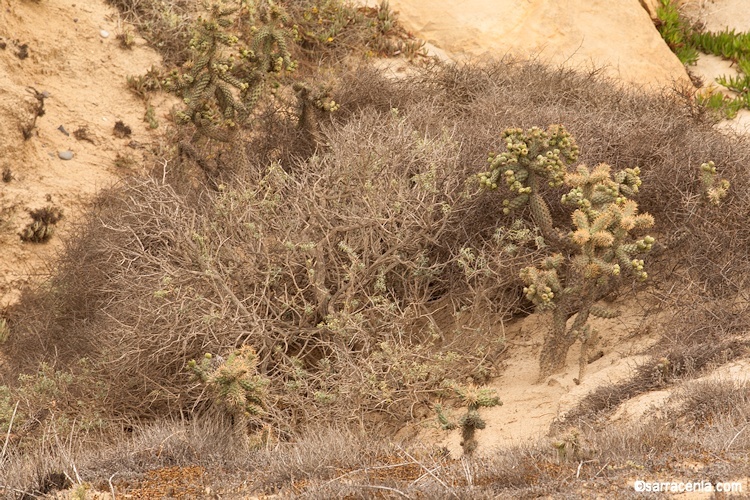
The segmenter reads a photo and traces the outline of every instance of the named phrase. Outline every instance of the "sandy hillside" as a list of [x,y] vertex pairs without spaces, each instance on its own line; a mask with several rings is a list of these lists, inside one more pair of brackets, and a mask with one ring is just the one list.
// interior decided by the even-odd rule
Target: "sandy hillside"
[[[4,47],[0,52],[0,148],[5,153],[0,161],[0,169],[10,172],[0,187],[0,305],[15,300],[19,286],[31,278],[48,274],[45,264],[59,247],[60,238],[67,234],[72,223],[100,189],[109,186],[129,170],[113,165],[118,152],[139,161],[153,136],[144,120],[145,106],[126,87],[126,76],[144,74],[151,66],[160,64],[160,57],[139,38],[131,51],[121,48],[115,36],[123,31],[117,13],[102,1],[48,0],[38,3],[22,0],[0,0],[0,38]],[[24,243],[17,234],[32,220],[26,210],[41,208],[45,206],[61,208],[65,217],[57,225],[56,236],[47,244]],[[113,127],[119,119],[132,129],[131,137],[119,138],[113,136]],[[157,116],[163,130],[167,108],[163,100],[154,102],[158,108]],[[34,119],[39,103],[36,95],[43,95],[44,114]],[[74,131],[85,128],[84,140],[75,139]],[[71,160],[60,159],[59,152],[70,151],[73,155]]]

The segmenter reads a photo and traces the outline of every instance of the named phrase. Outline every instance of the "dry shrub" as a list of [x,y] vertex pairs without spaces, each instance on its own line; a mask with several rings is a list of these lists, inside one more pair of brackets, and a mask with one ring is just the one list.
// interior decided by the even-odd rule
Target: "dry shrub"
[[106,0],[108,4],[114,6],[122,13],[124,20],[134,25],[145,39],[163,56],[165,65],[169,66],[180,65],[188,60],[190,50],[189,43],[192,37],[192,24],[201,3],[190,0],[169,0],[165,1],[147,0]]
[[[534,63],[508,61],[480,67],[450,67],[438,70],[426,69],[410,78],[397,81],[388,81],[364,70],[343,81],[334,99],[342,105],[338,117],[345,120],[363,107],[384,111],[398,107],[421,130],[449,129],[462,142],[459,164],[474,164],[479,171],[489,150],[500,148],[499,133],[507,127],[545,127],[552,123],[562,123],[580,145],[582,162],[592,166],[604,161],[616,169],[638,166],[642,172],[643,185],[637,200],[642,210],[652,214],[657,222],[658,241],[664,244],[680,233],[682,245],[655,262],[656,282],[676,278],[667,275],[679,270],[683,288],[691,283],[708,284],[710,294],[735,294],[743,289],[747,277],[749,228],[743,221],[747,220],[750,182],[745,167],[750,159],[750,145],[746,138],[729,136],[714,129],[708,117],[698,111],[688,98],[673,94],[655,96],[632,90],[624,91],[604,81],[594,73],[583,74],[563,69],[551,69]],[[731,181],[730,195],[720,207],[705,207],[699,177],[700,163],[714,160],[721,175]],[[555,216],[567,218],[567,212],[558,211]],[[551,206],[559,206],[555,199],[549,197]]]
[[[459,145],[449,133],[423,135],[402,116],[390,114],[363,115],[329,134],[330,150],[294,167],[289,174],[276,164],[264,171],[252,168],[217,191],[181,192],[155,179],[133,180],[120,190],[106,195],[89,225],[71,245],[51,286],[50,303],[32,309],[60,312],[60,333],[18,335],[12,349],[17,360],[23,359],[23,352],[56,353],[62,360],[86,355],[97,361],[121,416],[153,416],[195,407],[203,397],[184,367],[207,352],[223,355],[248,343],[259,352],[261,374],[272,379],[267,419],[284,433],[308,422],[358,422],[378,413],[401,421],[440,391],[445,380],[484,382],[490,371],[486,358],[497,341],[480,330],[456,330],[450,319],[458,308],[469,307],[508,318],[515,306],[518,268],[535,247],[519,249],[519,257],[505,258],[492,218],[477,220],[471,216],[483,202],[470,179],[471,167],[456,162]],[[438,305],[447,310],[448,322],[433,317]],[[43,316],[36,325],[46,328]]]
[[[700,345],[721,343],[725,337],[737,337],[750,323],[746,288],[750,274],[750,227],[746,223],[750,201],[750,178],[745,167],[750,161],[750,143],[746,137],[734,136],[715,130],[709,116],[694,106],[688,96],[675,93],[654,96],[635,90],[624,91],[604,81],[594,72],[585,75],[571,70],[546,68],[540,64],[509,61],[483,66],[428,68],[404,80],[388,81],[361,69],[355,78],[345,79],[334,99],[341,104],[338,119],[347,120],[362,107],[384,111],[396,107],[421,130],[447,129],[462,142],[458,163],[482,166],[487,151],[499,149],[498,133],[507,127],[545,127],[551,123],[562,123],[581,147],[581,161],[591,166],[605,161],[615,169],[639,166],[643,181],[637,200],[641,209],[655,216],[657,247],[646,259],[650,278],[647,285],[661,306],[675,311],[656,331],[665,335],[657,353],[659,357],[681,349],[699,349]],[[699,178],[701,162],[714,160],[721,175],[731,182],[730,194],[719,207],[707,205]],[[495,208],[472,215],[494,218],[499,226],[508,224]],[[554,212],[555,223],[567,222],[570,213],[559,208]],[[544,195],[550,205],[559,207],[558,192],[551,190]],[[721,352],[710,348],[710,352],[722,358]]]
[[[750,419],[750,384],[746,381],[739,381],[719,380],[717,381],[698,381],[686,384],[674,396],[681,404],[675,415],[677,419],[684,421],[686,427],[703,432],[707,427],[717,425],[719,420],[725,419],[732,422],[739,428],[747,424]],[[747,438],[741,441],[747,442]]]

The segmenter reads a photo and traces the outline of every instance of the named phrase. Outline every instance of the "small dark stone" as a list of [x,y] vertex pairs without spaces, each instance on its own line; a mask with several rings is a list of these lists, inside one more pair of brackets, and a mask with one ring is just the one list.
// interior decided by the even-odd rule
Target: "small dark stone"
[[63,125],[60,125],[58,128],[58,130],[67,136],[70,136],[70,133],[66,131],[66,130]]

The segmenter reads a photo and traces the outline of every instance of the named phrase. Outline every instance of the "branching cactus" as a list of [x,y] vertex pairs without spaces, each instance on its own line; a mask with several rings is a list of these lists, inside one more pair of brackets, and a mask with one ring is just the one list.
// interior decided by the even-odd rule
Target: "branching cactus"
[[212,5],[209,18],[199,18],[191,44],[193,58],[185,64],[182,72],[173,72],[165,83],[167,88],[182,97],[186,107],[176,114],[177,122],[184,124],[192,122],[196,126],[198,134],[219,141],[229,141],[232,135],[250,116],[268,84],[269,77],[294,68],[286,42],[285,34],[278,26],[285,18],[283,12],[270,2],[262,9],[261,26],[249,29],[253,36],[248,46],[244,47],[241,40],[230,31],[236,17],[245,14],[255,20],[254,2],[244,2],[236,6],[226,7],[222,2]]
[[[515,197],[504,201],[506,213],[529,206],[532,219],[553,251],[538,267],[527,267],[521,271],[526,298],[535,304],[540,311],[551,311],[552,324],[545,337],[540,358],[540,380],[562,369],[571,346],[579,339],[582,345],[579,380],[583,374],[588,350],[597,337],[587,323],[590,316],[613,318],[618,312],[596,305],[598,301],[615,288],[623,276],[645,281],[644,261],[638,257],[648,252],[655,242],[651,236],[637,237],[642,231],[652,227],[654,220],[649,214],[639,214],[637,203],[628,198],[638,192],[641,182],[638,167],[613,173],[609,165],[601,164],[592,169],[580,164],[572,173],[567,167],[578,158],[578,148],[573,139],[562,126],[553,125],[546,131],[535,127],[529,130],[511,129],[505,131],[506,152],[489,157],[491,170],[480,174],[481,185],[495,190],[501,177]],[[569,227],[554,227],[549,207],[539,192],[544,182],[554,188],[565,187],[570,190],[560,199],[563,204],[574,207]],[[570,327],[566,322],[575,315]]]
[[248,443],[247,427],[251,416],[261,416],[264,412],[263,407],[267,396],[266,389],[269,381],[257,374],[258,357],[253,348],[248,346],[244,346],[229,355],[226,360],[207,354],[199,364],[194,359],[188,363],[188,367],[199,380],[204,383],[213,394],[216,401],[232,416],[234,433],[239,443]]
[[494,389],[486,387],[464,386],[449,381],[446,386],[451,388],[466,406],[467,412],[461,417],[457,423],[448,419],[440,405],[436,405],[435,409],[441,426],[444,430],[450,430],[461,427],[461,445],[466,455],[473,453],[478,445],[475,434],[476,430],[480,430],[486,428],[486,423],[481,417],[478,410],[482,407],[487,408],[502,405]]

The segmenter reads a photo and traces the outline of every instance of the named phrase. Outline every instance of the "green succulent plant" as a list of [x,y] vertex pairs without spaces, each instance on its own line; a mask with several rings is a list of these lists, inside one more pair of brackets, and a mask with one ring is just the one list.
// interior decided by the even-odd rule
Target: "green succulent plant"
[[475,435],[476,431],[486,428],[486,423],[479,414],[479,408],[484,407],[488,408],[502,405],[494,389],[488,387],[464,386],[450,381],[444,384],[457,395],[466,406],[467,411],[457,422],[451,421],[445,414],[441,405],[435,405],[437,417],[442,429],[447,430],[452,430],[458,427],[461,429],[461,445],[465,454],[469,455],[474,452],[478,444]]
[[715,80],[736,94],[729,96],[719,92],[712,92],[707,95],[699,93],[696,97],[696,103],[721,113],[725,118],[732,119],[740,109],[750,109],[750,33],[727,29],[717,32],[703,31],[701,27],[692,23],[682,16],[675,2],[671,0],[661,0],[658,8],[656,25],[663,39],[684,65],[692,65],[696,63],[700,53],[712,54],[732,62],[738,71],[736,76],[721,76]]

